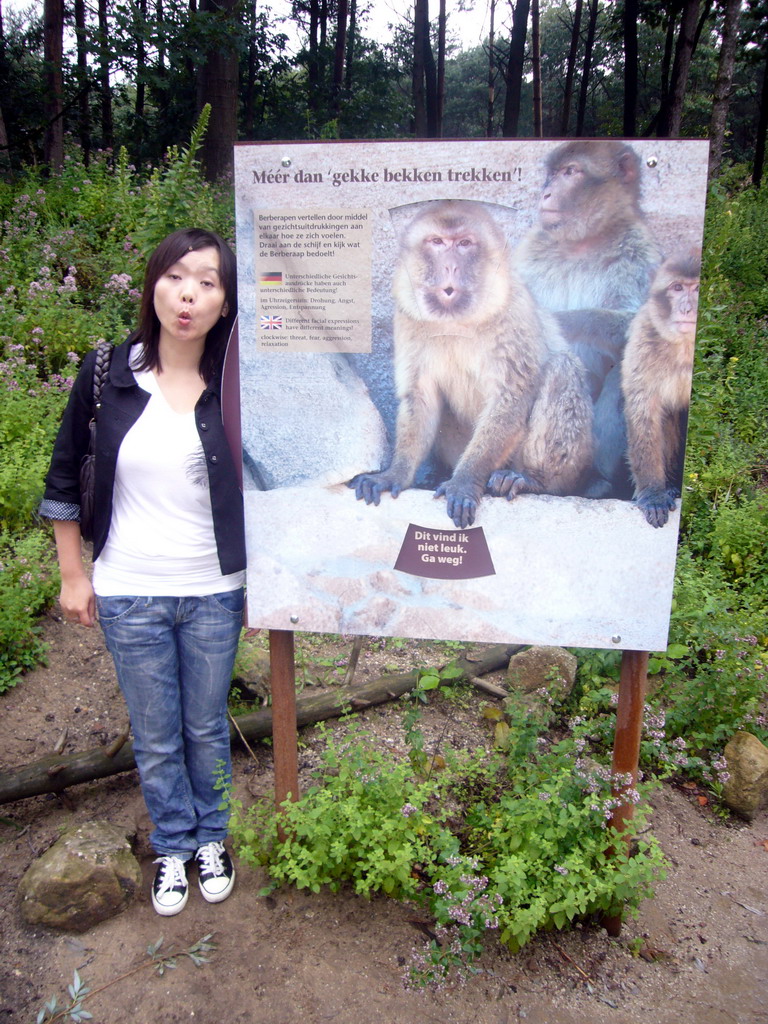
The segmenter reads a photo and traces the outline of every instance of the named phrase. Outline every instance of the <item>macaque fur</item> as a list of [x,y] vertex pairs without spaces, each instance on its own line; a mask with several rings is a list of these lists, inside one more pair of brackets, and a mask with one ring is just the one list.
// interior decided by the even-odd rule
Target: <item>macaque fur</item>
[[516,253],[516,266],[539,303],[551,311],[598,309],[635,312],[645,301],[652,278],[661,256],[644,222],[640,204],[640,159],[630,145],[614,140],[566,142],[552,151],[546,161],[546,178],[539,201],[539,223],[522,242]]
[[381,472],[361,475],[353,481],[358,498],[377,505],[384,490],[395,496],[411,485],[420,465],[433,451],[453,474],[437,488],[436,496],[445,495],[448,514],[458,528],[473,524],[478,505],[490,482],[492,493],[510,498],[520,493],[575,493],[592,459],[591,406],[581,365],[571,356],[553,320],[539,308],[509,263],[504,234],[482,205],[467,201],[435,201],[413,219],[404,234],[392,284],[396,307],[394,322],[395,378],[399,401],[394,452],[390,466]]
[[539,224],[526,237],[516,252],[516,265],[538,302],[555,314],[562,333],[587,370],[590,392],[595,405],[594,429],[595,443],[594,470],[585,492],[590,497],[631,497],[631,488],[625,460],[626,434],[622,415],[619,368],[632,316],[644,303],[661,255],[644,221],[640,203],[641,160],[631,146],[616,140],[567,142],[555,148],[546,160],[546,178],[539,201]]
[[699,252],[665,261],[654,279],[649,299],[633,320],[623,362],[621,379],[628,438],[628,458],[635,490],[635,500],[652,526],[659,527],[665,524],[679,494],[682,481],[684,446],[690,396],[701,261]]

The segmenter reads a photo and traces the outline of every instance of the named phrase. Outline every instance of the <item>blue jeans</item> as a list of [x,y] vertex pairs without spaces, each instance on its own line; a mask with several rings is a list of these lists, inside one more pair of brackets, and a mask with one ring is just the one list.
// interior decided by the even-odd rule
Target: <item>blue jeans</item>
[[114,659],[118,680],[128,707],[134,738],[134,751],[146,805],[154,827],[150,840],[156,853],[190,859],[201,844],[226,838],[228,811],[218,809],[223,795],[213,787],[220,769],[228,779],[231,773],[230,740],[226,710],[228,692],[242,623],[244,595],[241,589],[202,597],[97,597],[97,609],[108,649]]

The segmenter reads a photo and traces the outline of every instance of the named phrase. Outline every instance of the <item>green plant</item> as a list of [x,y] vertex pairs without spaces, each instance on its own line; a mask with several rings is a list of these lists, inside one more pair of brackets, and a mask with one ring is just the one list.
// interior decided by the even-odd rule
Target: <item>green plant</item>
[[462,678],[465,674],[463,670],[453,663],[441,668],[427,668],[419,671],[416,685],[412,692],[412,697],[422,703],[428,703],[429,694],[438,690],[444,696],[449,696],[452,691],[451,684]]
[[0,693],[15,685],[24,671],[33,667],[44,658],[46,647],[41,638],[41,631],[37,621],[40,614],[53,599],[58,590],[59,580],[54,551],[48,533],[36,528],[20,539],[0,530]]
[[[631,909],[651,891],[653,880],[663,868],[663,859],[653,839],[640,840],[632,857],[607,825],[618,799],[611,787],[628,785],[582,759],[580,772],[573,773],[578,751],[574,740],[517,743],[506,755],[446,750],[441,770],[424,773],[424,737],[418,725],[418,705],[412,705],[405,721],[409,755],[378,749],[364,729],[350,723],[339,738],[326,731],[327,743],[314,786],[296,802],[287,802],[276,812],[271,804],[257,804],[247,810],[229,795],[232,834],[241,859],[265,866],[274,884],[290,883],[314,891],[350,884],[360,896],[378,892],[419,904],[435,919],[435,937],[426,950],[416,950],[406,967],[406,984],[439,986],[469,970],[482,947],[482,936],[498,926],[503,942],[516,950],[541,928],[566,926],[569,922],[597,911],[612,911],[626,901]],[[523,708],[512,712],[514,718],[531,718]],[[512,725],[523,736],[522,720]],[[638,792],[620,799],[640,800]]]
[[148,253],[170,232],[189,225],[202,226],[218,231],[226,237],[231,236],[234,210],[232,199],[224,200],[204,178],[198,158],[211,113],[210,103],[203,107],[187,147],[170,146],[163,165],[155,168],[143,190],[144,209],[141,222],[131,232],[132,241],[143,253]]
[[27,362],[19,345],[8,345],[0,363],[0,529],[11,534],[20,533],[27,529],[42,496],[44,475],[47,469],[53,443],[73,379],[55,374],[41,381],[34,365]]

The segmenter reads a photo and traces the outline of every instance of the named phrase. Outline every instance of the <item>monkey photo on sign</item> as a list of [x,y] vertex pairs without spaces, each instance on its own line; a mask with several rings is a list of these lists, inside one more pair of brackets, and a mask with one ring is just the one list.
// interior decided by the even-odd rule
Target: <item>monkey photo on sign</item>
[[667,260],[659,270],[652,284],[650,298],[633,320],[622,366],[621,378],[628,438],[628,459],[635,490],[635,500],[650,525],[660,527],[666,523],[682,485],[684,446],[690,396],[701,265],[701,253],[697,252]]
[[435,490],[436,497],[445,496],[448,516],[458,528],[473,524],[480,499],[487,489],[511,499],[520,493],[574,494],[581,486],[592,459],[592,409],[582,366],[570,353],[553,319],[540,309],[509,263],[505,237],[490,214],[478,202],[437,200],[415,216],[404,231],[394,275],[394,367],[398,401],[395,448],[390,465],[382,471],[363,474],[350,481],[358,498],[377,505],[385,490],[396,496],[411,485],[422,462],[434,452],[452,475]]
[[538,302],[556,315],[564,336],[587,370],[590,390],[595,406],[595,442],[594,473],[586,491],[589,496],[630,498],[631,488],[624,457],[626,440],[621,411],[619,366],[631,318],[644,302],[661,255],[645,223],[640,206],[641,163],[637,154],[625,141],[570,141],[555,148],[547,157],[545,182],[539,201],[539,223],[522,242],[516,253],[516,266]]

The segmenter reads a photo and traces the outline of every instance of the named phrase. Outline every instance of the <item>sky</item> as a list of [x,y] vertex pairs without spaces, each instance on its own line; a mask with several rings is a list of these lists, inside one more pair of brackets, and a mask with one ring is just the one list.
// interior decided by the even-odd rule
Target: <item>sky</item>
[[[489,26],[488,0],[474,0],[473,6],[475,10],[468,12],[458,12],[459,0],[447,0],[448,20],[448,31],[457,35],[463,49],[467,49],[479,45],[488,34]],[[392,36],[387,25],[403,21],[413,8],[412,0],[370,0],[371,13],[364,26],[365,34],[381,43],[387,43]],[[3,12],[42,9],[43,0],[0,0]],[[258,7],[271,7],[277,16],[290,13],[290,0],[264,0]],[[498,31],[502,13],[508,15],[508,5],[500,4],[496,15]],[[433,19],[437,18],[438,0],[431,0],[430,13]],[[287,25],[284,31],[289,32]]]
[[[459,3],[455,0],[447,0],[448,32],[457,35],[463,49],[467,49],[479,45],[488,34],[489,28],[488,0],[473,0],[474,11],[462,12],[457,10]],[[392,35],[388,25],[403,22],[410,16],[413,8],[412,0],[373,0],[369,4],[371,11],[363,25],[363,31],[366,36],[384,44],[390,40]],[[276,14],[290,11],[290,0],[267,0],[264,6],[271,6]],[[430,7],[430,15],[432,19],[437,19],[438,0],[432,0]],[[509,5],[498,5],[506,15]],[[497,11],[497,30],[501,13]]]

